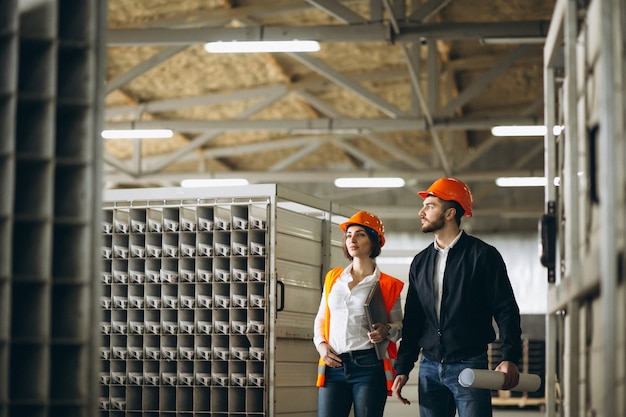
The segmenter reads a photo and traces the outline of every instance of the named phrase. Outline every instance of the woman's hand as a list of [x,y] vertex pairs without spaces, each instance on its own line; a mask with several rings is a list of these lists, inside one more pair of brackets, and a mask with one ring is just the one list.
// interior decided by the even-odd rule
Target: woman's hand
[[317,349],[322,359],[326,365],[333,368],[340,367],[342,363],[341,359],[330,345],[325,342],[318,344]]
[[387,339],[391,326],[387,324],[377,323],[372,325],[372,331],[368,332],[368,335],[370,342],[375,344],[380,343]]

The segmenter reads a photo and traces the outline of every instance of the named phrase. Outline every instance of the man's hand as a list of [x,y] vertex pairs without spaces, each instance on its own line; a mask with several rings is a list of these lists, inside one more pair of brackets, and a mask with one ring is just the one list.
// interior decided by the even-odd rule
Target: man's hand
[[401,392],[403,387],[406,383],[408,380],[408,376],[404,375],[397,375],[393,382],[392,389],[393,395],[404,404],[409,405],[410,401],[401,395]]
[[519,382],[519,370],[515,363],[508,361],[502,361],[494,370],[504,373],[505,378],[503,383],[502,390],[509,390],[515,387]]
[[341,366],[342,362],[341,358],[337,354],[328,343],[323,342],[318,345],[317,349],[322,359],[327,366],[334,368]]

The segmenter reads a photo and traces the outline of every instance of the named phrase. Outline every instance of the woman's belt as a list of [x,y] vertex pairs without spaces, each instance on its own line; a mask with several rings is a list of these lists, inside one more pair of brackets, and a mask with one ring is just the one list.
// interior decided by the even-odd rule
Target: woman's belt
[[368,355],[375,354],[375,349],[373,348],[369,348],[371,349],[357,350],[351,351],[339,354],[342,360],[347,359],[353,360],[359,357],[367,356]]

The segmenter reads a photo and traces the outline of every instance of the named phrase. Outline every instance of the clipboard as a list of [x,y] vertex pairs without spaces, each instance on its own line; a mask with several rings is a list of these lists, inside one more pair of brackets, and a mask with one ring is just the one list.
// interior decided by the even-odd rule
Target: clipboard
[[[364,308],[369,327],[371,330],[374,323],[381,323],[386,324],[389,322],[389,318],[383,297],[379,282],[376,280],[369,293],[364,304]],[[385,353],[388,343],[382,342],[374,344],[374,345],[378,359],[382,359],[385,357]]]

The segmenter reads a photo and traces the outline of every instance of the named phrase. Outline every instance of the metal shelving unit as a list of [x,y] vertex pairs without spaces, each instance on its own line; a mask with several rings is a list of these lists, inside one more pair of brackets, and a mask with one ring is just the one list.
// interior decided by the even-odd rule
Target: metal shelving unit
[[544,49],[544,79],[545,125],[565,127],[557,133],[548,128],[545,138],[545,175],[548,180],[545,195],[546,224],[542,244],[549,261],[544,264],[548,269],[548,313],[546,323],[546,417],[596,415],[622,417],[626,416],[623,398],[626,378],[624,363],[626,340],[626,319],[623,307],[626,293],[622,263],[625,248],[626,176],[624,154],[626,147],[626,48],[625,1],[597,0],[581,3],[574,0],[557,0]]
[[256,185],[227,189],[165,189],[113,190],[104,194],[103,221],[101,323],[100,416],[108,416],[279,416],[312,416],[316,414],[315,381],[317,355],[312,344],[312,323],[320,297],[322,272],[333,258],[341,255],[341,238],[330,231],[334,214],[352,215],[351,211],[334,207],[328,202],[271,185]]
[[[13,155],[15,151],[15,113],[17,98],[17,55],[18,51],[17,14],[17,0],[1,2],[0,7],[0,58],[5,64],[0,67],[0,190],[4,196],[0,202],[0,244],[3,249],[0,253],[0,317],[7,318],[11,316],[11,290],[12,274],[11,270],[12,244],[14,180],[13,176],[15,160]],[[8,416],[9,392],[9,371],[11,343],[11,331],[8,319],[2,319],[0,323],[0,417]]]
[[99,33],[103,27],[102,5],[96,1],[77,3],[66,1],[18,2],[9,0],[0,3],[0,57],[3,63],[0,73],[0,187],[3,197],[0,206],[0,317],[0,416],[91,416],[97,408],[97,379],[92,377],[97,361],[96,337],[91,325],[99,311],[93,307],[100,286],[91,279],[101,267],[97,261],[100,181],[97,174],[100,170],[99,132],[102,124],[99,117],[102,98],[100,59],[102,48]]

